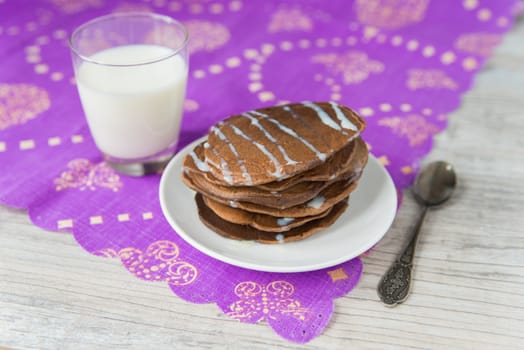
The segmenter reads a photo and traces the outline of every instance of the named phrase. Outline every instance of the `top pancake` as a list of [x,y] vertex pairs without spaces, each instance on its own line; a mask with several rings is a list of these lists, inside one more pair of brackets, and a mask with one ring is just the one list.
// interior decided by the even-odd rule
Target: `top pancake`
[[285,179],[320,165],[359,136],[365,125],[365,121],[350,109],[332,102],[305,102],[255,110],[230,117],[219,123],[211,129],[208,139],[204,146],[205,163],[214,177],[231,186],[253,186]]
[[357,137],[353,142],[336,153],[322,164],[318,166],[288,178],[255,186],[230,186],[214,177],[211,173],[205,162],[204,153],[204,142],[195,146],[191,153],[184,158],[183,165],[183,170],[186,177],[191,178],[196,176],[200,178],[211,186],[227,187],[233,191],[237,189],[250,189],[255,188],[269,192],[283,191],[301,182],[312,181],[330,181],[350,172],[361,172],[367,160],[368,152],[366,144],[361,137]]

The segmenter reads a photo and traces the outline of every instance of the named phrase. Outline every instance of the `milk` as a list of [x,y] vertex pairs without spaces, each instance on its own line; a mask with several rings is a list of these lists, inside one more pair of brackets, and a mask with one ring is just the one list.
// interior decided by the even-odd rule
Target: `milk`
[[89,58],[107,65],[101,65],[86,61],[81,64],[76,75],[78,89],[88,124],[96,144],[103,153],[112,157],[122,159],[136,159],[151,156],[172,147],[176,143],[181,122],[186,87],[188,67],[183,58],[177,55],[152,63],[147,63],[174,53],[170,48],[154,45],[125,45],[101,51]]

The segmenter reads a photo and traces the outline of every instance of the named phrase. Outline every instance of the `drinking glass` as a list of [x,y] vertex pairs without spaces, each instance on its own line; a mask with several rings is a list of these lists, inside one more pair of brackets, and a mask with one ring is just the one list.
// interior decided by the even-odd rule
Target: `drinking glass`
[[189,60],[188,47],[189,34],[184,25],[178,21],[166,16],[151,13],[117,13],[96,18],[78,27],[71,35],[69,41],[71,51],[76,83],[84,113],[91,133],[96,144],[108,164],[120,173],[137,176],[161,171],[174,154],[180,130],[187,81]]

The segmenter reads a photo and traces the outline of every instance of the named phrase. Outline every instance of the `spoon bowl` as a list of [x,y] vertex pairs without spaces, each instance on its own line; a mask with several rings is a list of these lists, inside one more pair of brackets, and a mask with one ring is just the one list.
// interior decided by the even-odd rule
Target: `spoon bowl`
[[424,167],[417,177],[413,187],[413,192],[418,202],[423,205],[430,206],[440,205],[449,199],[453,193],[456,186],[456,174],[452,165],[443,161],[437,161],[431,163]]

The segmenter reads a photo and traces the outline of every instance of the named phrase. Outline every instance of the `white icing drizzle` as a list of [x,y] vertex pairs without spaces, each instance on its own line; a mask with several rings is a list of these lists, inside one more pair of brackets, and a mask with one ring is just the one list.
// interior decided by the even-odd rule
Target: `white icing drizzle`
[[277,147],[288,165],[293,165],[297,164],[297,161],[291,159],[284,148],[278,140],[260,124],[259,120],[248,113],[251,113],[265,118],[269,117],[262,113],[256,111],[252,111],[242,114],[242,115],[250,120],[252,125],[253,125],[263,132],[265,137],[269,139],[273,143],[277,145]]
[[245,134],[244,132],[234,125],[230,125],[230,126],[236,134],[253,144],[263,153],[269,158],[274,165],[275,167],[275,171],[271,173],[270,174],[276,177],[280,177],[283,176],[281,165],[277,158],[270,152],[269,152],[265,146],[257,142],[250,137]]
[[278,234],[275,236],[276,240],[280,243],[283,243],[284,241],[284,235],[282,234]]
[[340,121],[343,128],[352,130],[356,132],[358,132],[358,130],[357,126],[350,121],[344,114],[341,110],[338,104],[334,102],[329,102],[330,106],[331,105],[335,112],[337,119]]
[[[313,127],[306,119],[298,117],[294,111],[292,109],[288,108],[289,111],[293,119],[297,120],[299,122],[306,128],[311,131],[315,132],[316,128]],[[320,133],[319,135],[318,135],[321,141],[329,148],[330,152],[333,151],[333,150],[329,142],[324,139]]]
[[229,206],[233,208],[237,208],[238,206],[238,202],[235,200],[230,200],[229,202]]
[[316,104],[311,102],[303,102],[302,104],[307,107],[313,109],[324,124],[336,130],[342,131],[340,130],[342,130],[341,126],[331,119],[329,115],[321,108]]
[[285,226],[289,224],[295,220],[294,218],[282,217],[284,218],[278,218],[277,220],[277,224],[280,226]]
[[247,185],[251,185],[252,184],[252,180],[250,175],[247,170],[244,160],[240,158],[239,154],[236,148],[235,147],[225,135],[217,128],[213,128],[212,130],[214,134],[216,134],[220,139],[222,141],[227,144],[232,153],[234,154],[237,159],[237,163],[239,166],[242,172],[242,177],[246,179],[246,183]]
[[209,172],[210,170],[208,166],[205,162],[200,159],[194,151],[193,151],[191,152],[190,153],[191,158],[192,156],[193,161],[199,170],[203,172]]
[[[288,127],[273,119],[268,119],[268,120],[276,125],[283,131],[296,138],[312,151],[313,151],[320,160],[325,161],[326,157],[327,157],[326,154],[321,152],[304,138],[296,133],[295,131]],[[292,114],[294,114],[290,107],[286,106],[282,108],[288,112]]]
[[311,207],[317,209],[318,209],[323,205],[325,201],[325,197],[321,195],[318,195],[307,203],[307,207]]
[[233,180],[231,172],[228,167],[227,162],[223,159],[215,148],[211,148],[213,153],[220,161],[221,166],[219,168],[221,171],[225,181],[229,184],[233,184]]

